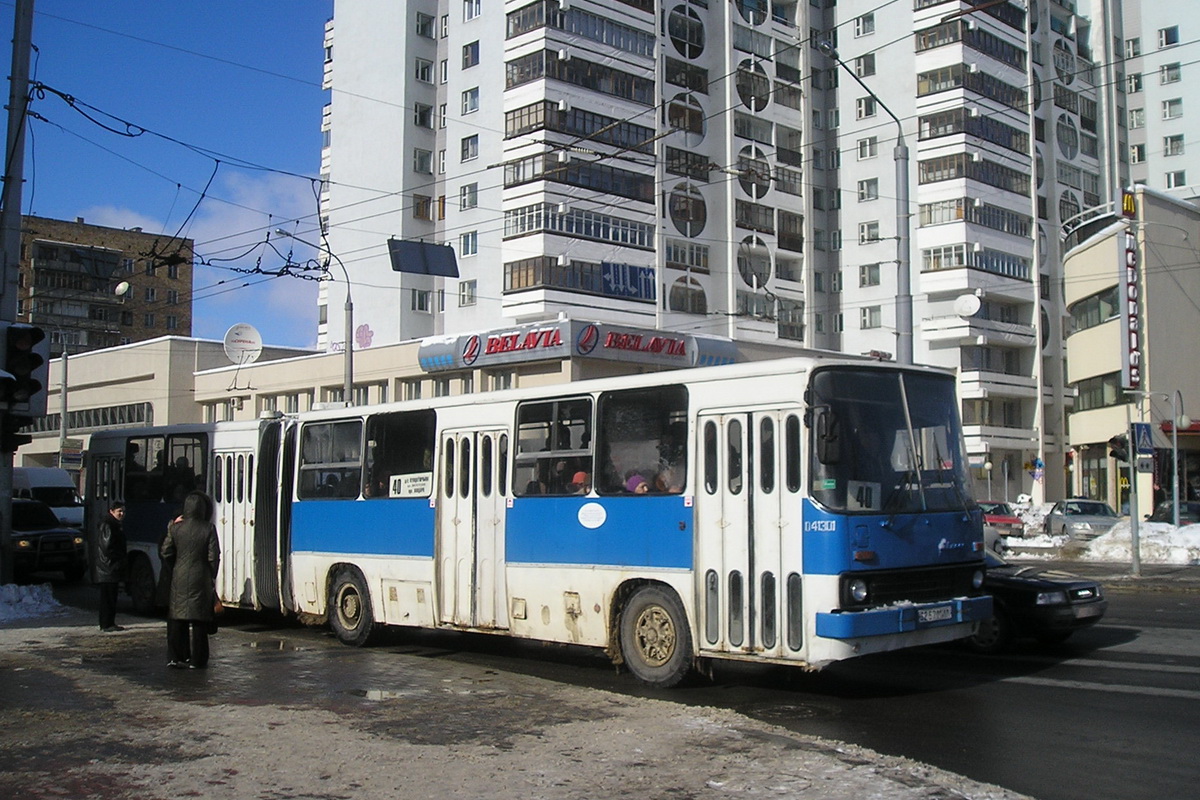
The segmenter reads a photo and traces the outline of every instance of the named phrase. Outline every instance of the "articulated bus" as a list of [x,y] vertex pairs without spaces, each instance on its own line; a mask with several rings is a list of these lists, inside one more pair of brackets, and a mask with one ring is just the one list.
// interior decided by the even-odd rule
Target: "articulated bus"
[[641,681],[667,687],[708,659],[735,659],[819,667],[854,656],[963,638],[992,610],[983,590],[982,515],[970,492],[953,375],[936,369],[808,356],[773,361],[600,379],[544,387],[310,412],[249,421],[110,431],[93,436],[88,454],[89,514],[96,520],[112,500],[124,500],[131,551],[130,591],[138,608],[152,607],[159,564],[156,547],[187,490],[201,488],[212,495],[223,553],[216,588],[226,606],[270,610],[328,624],[345,644],[364,645],[385,625],[483,632],[602,648]]

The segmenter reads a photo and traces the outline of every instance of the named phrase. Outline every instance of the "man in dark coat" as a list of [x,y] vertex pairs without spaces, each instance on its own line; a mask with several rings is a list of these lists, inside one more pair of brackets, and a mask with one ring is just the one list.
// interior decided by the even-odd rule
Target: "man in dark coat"
[[117,625],[115,619],[119,582],[124,579],[127,550],[126,540],[123,531],[124,503],[116,501],[111,504],[107,513],[97,526],[94,550],[92,559],[93,579],[99,590],[99,628],[105,632],[123,631],[124,627]]
[[212,522],[213,502],[204,492],[194,491],[185,496],[181,517],[171,523],[160,549],[161,558],[172,570],[169,594],[167,631],[169,660],[168,667],[200,669],[207,666],[209,656],[208,629],[214,618],[215,583],[220,557],[220,548],[215,527]]

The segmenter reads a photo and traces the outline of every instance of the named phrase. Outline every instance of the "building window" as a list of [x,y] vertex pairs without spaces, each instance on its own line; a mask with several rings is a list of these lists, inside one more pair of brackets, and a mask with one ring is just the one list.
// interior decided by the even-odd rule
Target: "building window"
[[449,72],[448,67],[448,59],[442,59],[439,63],[439,84],[446,84],[448,81]]
[[461,161],[465,162],[478,158],[479,152],[478,148],[479,144],[479,138],[477,134],[472,136],[464,137],[461,141]]
[[1171,135],[1163,138],[1163,154],[1166,156],[1176,156],[1184,154],[1184,135]]
[[157,292],[156,288],[152,287],[147,287],[144,292],[144,298],[146,302],[155,302],[157,299]]
[[1175,98],[1168,100],[1162,102],[1162,113],[1163,119],[1176,119],[1182,116],[1182,98]]
[[154,313],[146,313],[144,316],[143,326],[147,328],[153,328],[155,325],[155,317]]
[[1146,153],[1145,144],[1134,144],[1129,146],[1129,162],[1132,164],[1138,164],[1143,163],[1146,159]]
[[435,19],[433,16],[419,12],[416,12],[416,31],[417,35],[425,38],[434,38],[434,23]]
[[1130,109],[1128,112],[1128,128],[1133,129],[1139,129],[1145,126],[1145,114],[1144,109],[1140,108],[1135,109]]
[[1140,39],[1135,37],[1125,40],[1125,58],[1135,58],[1141,56]]
[[474,41],[463,46],[462,51],[462,68],[465,69],[478,65],[480,56],[479,41]]
[[413,217],[416,219],[432,221],[433,217],[433,198],[429,196],[419,195],[413,195]]
[[877,157],[878,153],[878,138],[873,136],[857,140],[858,158],[860,160]]
[[419,127],[429,128],[433,129],[433,106],[421,103],[414,103],[414,124]]
[[433,84],[433,62],[427,59],[415,58],[415,77],[418,81]]
[[1172,26],[1158,30],[1158,42],[1159,48],[1171,47],[1179,44],[1179,30],[1178,26]]
[[481,15],[481,0],[463,0],[464,16],[464,20],[471,20]]
[[443,129],[447,127],[448,111],[448,105],[444,103],[439,105],[439,128]]
[[860,77],[866,77],[876,75],[875,53],[869,53],[856,58],[854,62],[854,67],[856,75]]
[[860,273],[859,279],[860,287],[868,287],[880,285],[880,264],[869,264],[861,265],[859,269]]
[[864,244],[871,243],[879,241],[880,230],[878,220],[859,223],[858,227],[859,243]]
[[875,20],[874,13],[872,12],[855,18],[854,26],[855,36],[859,37],[871,34],[875,32]]
[[168,290],[167,293],[167,301],[166,301],[168,305],[177,305],[179,300],[179,294],[178,290]]
[[861,97],[856,100],[856,118],[860,120],[873,117],[877,114],[877,104],[875,99],[871,97]]
[[412,301],[411,310],[425,313],[429,313],[432,308],[432,291],[428,290],[418,290],[414,289],[412,292]]
[[422,398],[421,383],[421,379],[410,379],[402,382],[401,389],[403,400],[418,400]]
[[475,87],[462,92],[462,114],[465,115],[478,111],[479,107],[479,88]]
[[465,210],[477,207],[478,183],[471,183],[460,187],[460,210]]
[[478,251],[477,231],[470,231],[460,235],[460,245],[459,256],[465,256],[476,255]]
[[839,312],[833,316],[833,333],[840,333],[844,332],[844,314]]
[[881,327],[881,306],[869,306],[860,309],[860,329],[864,330],[871,329],[876,329]]
[[438,174],[445,174],[446,170],[446,150],[441,148],[438,152]]
[[413,169],[416,173],[426,174],[433,174],[433,155],[432,151],[416,148],[414,148]]
[[1162,65],[1159,71],[1161,84],[1169,84],[1181,81],[1181,64],[1178,62],[1168,64]]
[[477,299],[477,280],[468,280],[459,282],[459,297],[458,301],[460,307],[476,305]]
[[173,331],[178,329],[178,317],[174,315],[167,315],[165,319],[165,326],[168,331]]
[[1170,189],[1186,187],[1186,171],[1180,170],[1166,173],[1166,188]]
[[440,38],[444,39],[448,37],[449,15],[447,14],[441,16],[440,21]]
[[861,202],[869,201],[878,199],[878,178],[871,178],[857,182],[858,200]]
[[178,279],[179,275],[179,271],[178,264],[172,263],[168,265],[167,274],[168,278],[173,279]]

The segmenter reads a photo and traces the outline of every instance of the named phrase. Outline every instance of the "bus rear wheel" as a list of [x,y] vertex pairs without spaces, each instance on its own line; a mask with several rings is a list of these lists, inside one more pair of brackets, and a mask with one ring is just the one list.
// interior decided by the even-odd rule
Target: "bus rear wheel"
[[343,567],[336,571],[331,581],[327,616],[330,627],[341,642],[353,646],[364,646],[370,641],[375,630],[375,626],[369,593],[365,581],[357,570],[350,567]]
[[677,685],[688,673],[692,667],[691,636],[684,610],[676,595],[669,590],[658,586],[647,586],[636,591],[626,604],[621,615],[619,635],[622,656],[631,673],[639,680],[649,685],[666,688]]
[[140,615],[151,615],[156,609],[156,586],[152,567],[148,559],[143,554],[133,557],[128,569],[126,589],[132,601],[134,612]]

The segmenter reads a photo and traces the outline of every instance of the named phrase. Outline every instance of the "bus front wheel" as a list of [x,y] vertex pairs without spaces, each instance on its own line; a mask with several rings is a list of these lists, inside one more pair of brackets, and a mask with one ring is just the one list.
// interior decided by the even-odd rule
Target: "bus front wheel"
[[620,629],[620,643],[623,660],[633,675],[645,684],[665,688],[676,686],[692,668],[691,636],[684,610],[675,593],[660,586],[647,586],[636,591],[626,604],[621,614]]
[[369,642],[374,632],[375,626],[369,593],[364,580],[358,571],[350,567],[342,567],[335,573],[331,582],[327,615],[330,627],[341,642],[354,646],[363,646]]

